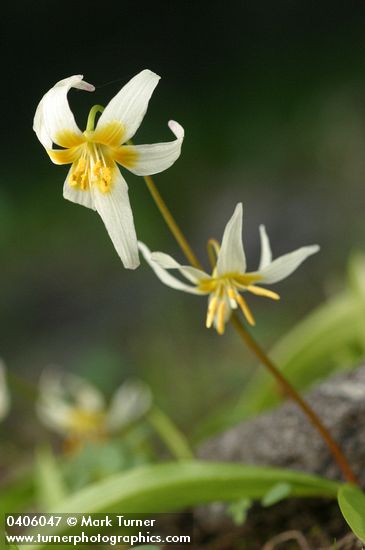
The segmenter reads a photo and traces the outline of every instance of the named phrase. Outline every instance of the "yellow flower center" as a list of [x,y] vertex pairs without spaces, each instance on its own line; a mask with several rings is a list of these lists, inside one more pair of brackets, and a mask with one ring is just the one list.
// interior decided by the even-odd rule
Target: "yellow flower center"
[[211,327],[214,321],[219,334],[224,334],[225,323],[229,316],[231,309],[240,308],[250,325],[254,325],[255,321],[251,312],[244,298],[241,296],[240,291],[248,291],[254,294],[267,297],[275,300],[279,299],[279,295],[276,293],[264,288],[256,286],[254,283],[260,281],[261,276],[257,274],[226,273],[217,277],[214,271],[212,277],[200,280],[198,287],[199,290],[210,294],[210,297],[206,321],[207,328]]
[[121,145],[125,132],[122,124],[117,121],[113,121],[96,130],[87,130],[82,134],[77,134],[66,130],[56,135],[56,142],[65,149],[48,149],[48,153],[55,164],[66,164],[73,163],[68,180],[70,186],[81,191],[89,191],[92,186],[96,186],[104,194],[112,190],[117,168],[115,162],[131,169],[136,163],[138,156],[137,150],[133,146]]
[[70,412],[69,421],[69,428],[71,433],[81,438],[95,438],[102,437],[105,433],[106,430],[105,425],[106,414],[102,411],[91,411],[79,408],[75,408]]

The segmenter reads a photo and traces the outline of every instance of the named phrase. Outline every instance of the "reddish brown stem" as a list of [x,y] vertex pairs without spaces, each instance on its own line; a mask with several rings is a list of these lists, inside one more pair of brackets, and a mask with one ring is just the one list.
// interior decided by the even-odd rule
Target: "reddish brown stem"
[[341,449],[315,412],[307,402],[302,397],[299,393],[289,382],[261,348],[246,329],[236,314],[233,314],[231,320],[232,324],[242,339],[258,358],[266,367],[274,377],[285,393],[289,397],[297,404],[321,436],[341,470],[345,479],[351,483],[358,484],[359,482]]

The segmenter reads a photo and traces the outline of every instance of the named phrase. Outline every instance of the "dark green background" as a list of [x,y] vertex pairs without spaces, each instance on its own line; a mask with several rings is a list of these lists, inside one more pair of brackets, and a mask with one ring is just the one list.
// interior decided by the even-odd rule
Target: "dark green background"
[[[365,6],[364,2],[254,1],[176,1],[136,2],[120,0],[98,3],[77,2],[20,1],[3,6],[2,122],[3,134],[0,198],[0,238],[3,262],[0,272],[1,353],[9,367],[34,383],[42,369],[52,363],[89,377],[108,393],[128,375],[139,375],[151,385],[158,401],[185,429],[227,400],[234,400],[254,364],[233,333],[222,339],[204,328],[206,301],[165,288],[144,264],[135,273],[124,270],[97,214],[61,198],[66,168],[53,166],[32,130],[32,120],[39,98],[58,80],[80,72],[97,87],[94,95],[73,91],[69,98],[81,128],[93,103],[105,104],[129,78],[146,67],[162,75],[135,143],[161,142],[171,137],[166,124],[173,117],[187,129],[182,156],[171,169],[155,178],[158,186],[197,251],[204,256],[207,237],[219,237],[238,200],[244,203],[245,240],[250,268],[255,267],[259,254],[258,225],[265,222],[276,255],[305,244],[320,243],[322,250],[289,279],[274,288],[283,295],[281,304],[254,297],[248,299],[258,321],[255,333],[267,347],[319,302],[342,286],[349,250],[364,248],[365,158]],[[149,196],[142,179],[125,172],[139,237],[152,248],[182,257]]]

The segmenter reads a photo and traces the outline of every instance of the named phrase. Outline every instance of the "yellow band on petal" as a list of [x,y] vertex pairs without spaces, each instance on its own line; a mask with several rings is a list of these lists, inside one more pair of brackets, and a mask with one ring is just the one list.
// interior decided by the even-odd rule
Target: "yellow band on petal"
[[67,149],[75,147],[85,143],[85,138],[83,134],[78,134],[70,130],[64,129],[66,130],[59,131],[56,135],[54,141],[56,144]]
[[123,126],[120,122],[115,121],[107,123],[100,128],[97,127],[95,131],[85,131],[84,135],[87,141],[104,145],[117,148],[123,143],[123,139],[125,134],[125,130]]
[[69,149],[48,149],[47,152],[53,162],[59,165],[75,163],[80,155],[80,149],[78,145]]
[[138,154],[136,149],[132,146],[122,146],[117,149],[113,150],[111,154],[114,160],[123,166],[127,168],[132,168],[136,165],[138,158]]

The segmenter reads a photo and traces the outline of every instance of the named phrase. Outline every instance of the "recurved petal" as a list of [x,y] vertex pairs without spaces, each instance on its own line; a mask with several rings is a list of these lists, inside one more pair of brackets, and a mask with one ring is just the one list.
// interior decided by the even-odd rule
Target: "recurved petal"
[[77,204],[84,206],[93,210],[96,210],[92,193],[91,193],[90,189],[83,190],[78,187],[73,186],[69,184],[72,168],[71,168],[65,181],[63,189],[63,196],[65,199]]
[[38,138],[46,149],[51,149],[53,143],[63,146],[62,137],[60,138],[65,131],[72,135],[81,136],[81,132],[78,127],[68,104],[67,95],[69,91],[72,87],[90,91],[94,91],[94,86],[83,81],[83,75],[74,75],[58,82],[45,94],[38,105],[34,118],[33,124],[33,128]]
[[[181,125],[174,121],[169,121],[168,125],[177,138],[170,142],[161,143],[146,145],[140,145],[129,147],[121,147],[114,157],[116,161],[128,168],[134,174],[142,176],[155,174],[163,171],[170,167],[177,159],[180,156],[182,143],[184,138],[184,130]],[[123,155],[123,149],[132,149],[132,154]]]
[[97,185],[92,186],[92,190],[95,208],[101,217],[117,252],[126,268],[133,269],[137,268],[139,263],[137,239],[134,224],[133,215],[129,201],[128,190],[128,186],[116,165],[113,171],[110,191],[104,193],[99,189]]
[[111,122],[118,121],[123,125],[124,131],[122,144],[132,138],[142,121],[147,109],[150,98],[160,78],[158,75],[151,71],[146,69],[141,72],[131,79],[107,105],[100,118],[97,125],[97,130],[101,129]]
[[201,270],[191,266],[181,265],[169,255],[161,252],[152,252],[152,260],[156,262],[165,269],[177,269],[189,280],[195,284],[199,283],[200,280],[210,278],[210,275]]
[[261,254],[259,266],[259,270],[261,270],[272,262],[272,253],[269,239],[264,225],[260,225],[259,229],[260,233],[261,247]]
[[[160,263],[152,259],[152,253],[145,244],[139,241],[138,244],[140,250],[144,258],[153,270],[159,279],[166,285],[174,289],[180,290],[188,293],[195,294],[203,294],[196,286],[192,286],[182,282],[177,278],[171,275],[168,270],[160,265]],[[161,254],[163,256],[168,256],[161,253],[153,253],[153,255]]]
[[244,273],[246,270],[246,260],[242,240],[242,203],[238,203],[232,216],[225,228],[222,240],[221,248],[218,255],[217,266],[217,274],[220,275],[231,272]]
[[299,267],[301,263],[303,263],[305,259],[319,251],[320,247],[317,245],[313,245],[309,246],[306,246],[284,255],[278,258],[257,273],[261,276],[260,283],[265,283],[270,284],[275,283],[287,277]]

